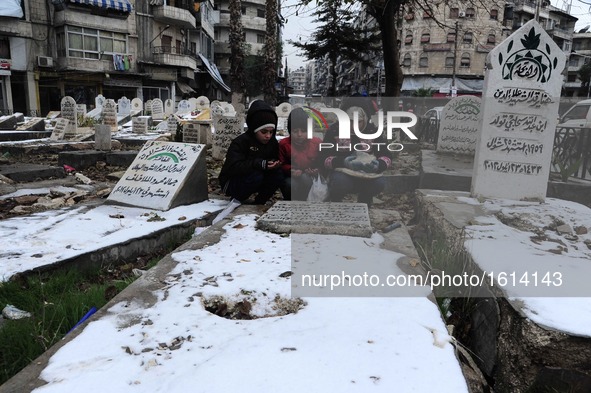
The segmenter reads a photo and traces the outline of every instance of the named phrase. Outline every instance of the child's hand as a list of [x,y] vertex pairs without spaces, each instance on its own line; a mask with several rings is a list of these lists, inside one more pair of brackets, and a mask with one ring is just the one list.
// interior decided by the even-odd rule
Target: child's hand
[[270,160],[268,161],[267,162],[266,169],[269,170],[275,169],[279,167],[281,164],[282,163],[278,160]]

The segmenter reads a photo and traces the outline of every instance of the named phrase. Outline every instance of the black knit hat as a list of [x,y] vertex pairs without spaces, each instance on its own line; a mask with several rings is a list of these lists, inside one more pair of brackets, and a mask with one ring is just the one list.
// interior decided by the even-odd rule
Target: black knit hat
[[246,121],[249,132],[255,133],[262,129],[267,127],[275,129],[277,124],[277,120],[278,118],[274,110],[268,104],[260,100],[256,100],[258,101],[253,102],[248,111]]
[[307,124],[308,114],[301,108],[294,108],[290,113],[288,119],[288,131],[290,135],[293,129],[300,129],[307,130]]

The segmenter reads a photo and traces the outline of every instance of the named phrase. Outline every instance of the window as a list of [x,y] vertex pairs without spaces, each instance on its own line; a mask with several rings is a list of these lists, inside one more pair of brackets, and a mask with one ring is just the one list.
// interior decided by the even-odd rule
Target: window
[[496,9],[492,9],[490,12],[490,19],[497,20],[498,20],[498,10]]
[[9,59],[11,58],[10,51],[10,47],[9,40],[6,38],[2,38],[4,39],[0,39],[0,58],[5,59]]
[[264,18],[265,18],[266,12],[265,14],[265,9],[259,8],[257,10],[257,17]]
[[430,33],[428,32],[423,32],[421,36],[421,43],[429,43],[430,41]]
[[99,54],[106,55],[110,55],[114,53],[121,54],[127,53],[127,35],[122,33],[117,33],[73,26],[66,26],[66,34],[59,32],[57,33],[58,41],[58,49],[62,47],[64,37],[67,41],[67,45],[63,45],[63,53],[67,46],[67,56],[74,57],[92,59],[99,59]]
[[455,30],[447,33],[447,42],[455,42],[456,38]]
[[579,58],[576,56],[572,56],[569,60],[569,67],[578,67],[579,65]]
[[577,75],[575,74],[568,74],[567,78],[567,82],[576,82],[577,80]]
[[412,32],[407,32],[406,36],[405,37],[405,45],[411,45],[413,41],[413,37]]
[[429,66],[428,61],[428,59],[427,55],[423,54],[424,55],[421,55],[419,62],[419,67],[424,68],[428,67]]
[[465,32],[463,40],[464,43],[472,43],[473,37],[473,36],[472,32]]
[[487,41],[488,44],[495,44],[496,42],[496,37],[494,32],[490,32],[488,36]]
[[220,41],[221,39],[221,32],[219,28],[215,28],[214,31],[214,38],[216,41]]
[[471,67],[470,66],[470,56],[468,53],[464,53],[461,58],[460,65],[460,67],[467,68]]
[[450,8],[450,12],[449,17],[452,18],[458,18],[459,16],[459,8],[455,7],[454,8]]
[[403,61],[403,67],[410,67],[411,65],[411,55],[407,53],[408,54],[405,54]]
[[265,42],[265,35],[263,34],[257,34],[257,43],[260,44],[264,44]]
[[465,14],[466,14],[466,18],[475,18],[475,9],[471,7],[469,7],[468,9],[467,7]]
[[452,54],[447,54],[447,55],[445,59],[445,67],[450,67],[448,68],[454,67],[454,55]]

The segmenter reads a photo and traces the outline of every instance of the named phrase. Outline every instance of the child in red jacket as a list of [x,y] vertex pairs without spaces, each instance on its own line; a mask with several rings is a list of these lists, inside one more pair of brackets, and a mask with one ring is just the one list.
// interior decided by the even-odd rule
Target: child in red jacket
[[279,159],[282,163],[282,169],[285,176],[284,194],[284,198],[288,200],[306,200],[314,178],[318,176],[320,164],[318,160],[319,154],[319,146],[321,139],[317,137],[310,139],[307,138],[307,124],[308,114],[301,108],[295,108],[290,114],[288,118],[288,131],[290,136],[279,141]]

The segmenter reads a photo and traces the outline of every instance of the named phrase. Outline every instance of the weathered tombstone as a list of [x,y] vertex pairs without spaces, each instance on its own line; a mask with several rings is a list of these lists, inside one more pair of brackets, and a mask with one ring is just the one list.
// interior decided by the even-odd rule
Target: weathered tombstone
[[43,118],[35,117],[30,119],[26,122],[16,128],[17,131],[45,131],[45,119]]
[[69,124],[66,130],[66,134],[76,134],[77,130],[77,108],[75,100],[69,96],[65,96],[61,101],[61,117],[69,120]]
[[102,108],[105,101],[105,97],[99,94],[95,99],[95,108],[90,111],[90,112],[86,113],[86,116],[95,119],[99,119],[102,113]]
[[192,144],[156,141],[148,141],[142,148],[131,165],[109,195],[107,201],[159,210],[168,210],[177,206],[201,202],[208,198],[208,193],[205,146]]
[[181,100],[178,104],[177,110],[177,114],[179,115],[183,115],[191,112],[191,107],[190,103],[186,100]]
[[176,116],[174,115],[170,115],[167,119],[167,128],[168,132],[172,135],[175,135],[177,130],[178,121]]
[[110,126],[112,132],[116,132],[118,128],[116,102],[112,99],[107,99],[103,105],[102,112],[103,124]]
[[210,103],[209,99],[205,96],[201,96],[197,98],[196,107],[197,110],[201,110],[204,109],[209,108],[210,104]]
[[101,94],[100,94],[96,97],[95,98],[95,108],[102,108],[106,100],[104,96]]
[[86,104],[77,104],[77,115],[80,116],[86,116],[87,112],[87,108]]
[[112,146],[111,135],[111,126],[104,124],[96,124],[95,127],[95,149],[103,151],[110,151]]
[[188,101],[190,105],[190,110],[191,112],[197,110],[198,100],[197,98],[192,97],[188,99]]
[[235,110],[237,115],[241,115],[244,116],[246,112],[245,113],[245,108],[244,104],[240,103],[238,103],[234,105]]
[[60,111],[51,111],[47,114],[46,118],[50,120],[53,120],[59,117],[61,113]]
[[278,117],[278,121],[277,128],[279,130],[287,130],[287,123],[288,117],[292,109],[292,105],[288,103],[283,103],[276,107],[276,113]]
[[492,50],[487,57],[488,68],[485,75],[480,133],[476,150],[471,192],[473,197],[485,197],[543,201],[546,195],[555,130],[558,118],[558,108],[566,56],[535,19],[531,20]]
[[224,115],[224,109],[219,101],[216,100],[211,103],[211,108],[212,114],[213,116],[217,115],[221,116]]
[[224,115],[227,116],[234,116],[237,114],[233,105],[227,102],[222,102],[221,105],[224,111]]
[[138,116],[133,118],[132,119],[132,131],[133,133],[142,134],[147,133],[150,116]]
[[162,100],[157,98],[157,99],[152,100],[151,114],[153,119],[157,120],[161,120],[165,118],[164,113],[163,103]]
[[240,116],[231,117],[229,116],[216,116],[213,117],[213,123],[214,131],[212,147],[212,157],[216,159],[224,159],[228,148],[233,139],[244,132],[244,117]]
[[278,201],[263,215],[257,221],[257,228],[278,233],[294,233],[327,234],[368,237],[372,236],[373,232],[369,217],[367,205],[359,203],[318,203],[299,201]]
[[174,113],[174,101],[171,99],[166,99],[164,103],[164,112],[165,116],[168,116]]
[[59,141],[64,140],[65,135],[67,129],[70,122],[68,119],[61,118],[59,119],[58,119],[50,137],[51,142],[52,141]]
[[147,115],[152,113],[152,106],[153,100],[147,100],[144,106],[144,115]]
[[123,96],[117,102],[117,112],[118,116],[126,117],[127,116],[131,114],[131,103],[129,99],[127,97]]
[[470,155],[474,155],[477,141],[479,126],[479,117],[481,109],[481,98],[472,96],[463,96],[454,98],[446,104],[442,112],[438,135],[437,152]]
[[211,121],[191,120],[185,122],[183,126],[183,142],[190,143],[195,143],[200,144],[211,145],[212,136],[211,127]]
[[135,98],[131,100],[131,115],[134,116],[140,114],[143,109],[143,103],[141,99],[139,98]]

